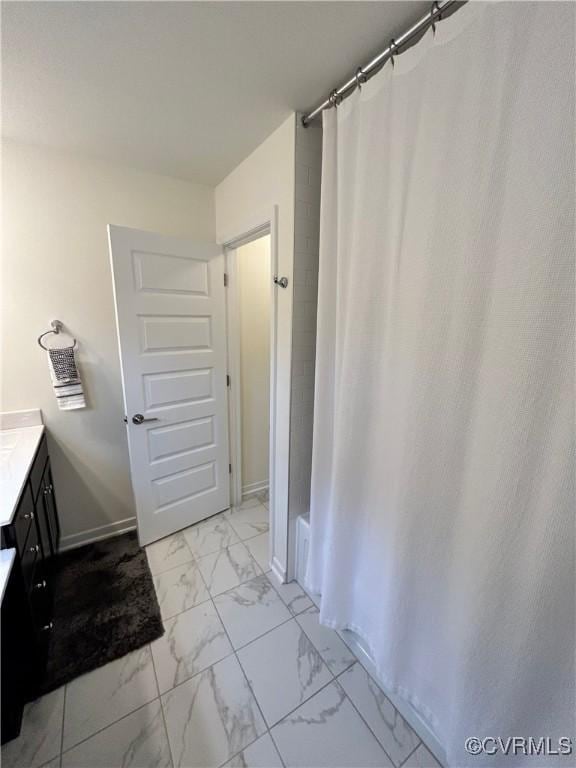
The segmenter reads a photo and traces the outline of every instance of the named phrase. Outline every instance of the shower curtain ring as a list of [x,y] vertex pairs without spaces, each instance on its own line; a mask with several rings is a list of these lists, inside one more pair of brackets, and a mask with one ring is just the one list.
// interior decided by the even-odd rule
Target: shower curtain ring
[[342,96],[338,93],[338,89],[334,89],[330,92],[329,99],[330,102],[333,107],[337,107],[340,103],[342,100]]
[[439,13],[440,9],[439,5],[437,0],[433,0],[431,7],[431,26],[434,37],[436,33],[436,23],[435,14],[438,14],[437,18],[439,22],[442,20],[441,13]]
[[366,82],[367,82],[367,77],[362,68],[363,67],[359,67],[356,71],[355,75],[356,83],[358,89],[361,90],[361,85]]
[[390,59],[393,69],[395,65],[395,63],[394,59],[397,52],[397,45],[394,39],[395,38],[391,38],[389,45],[390,53]]

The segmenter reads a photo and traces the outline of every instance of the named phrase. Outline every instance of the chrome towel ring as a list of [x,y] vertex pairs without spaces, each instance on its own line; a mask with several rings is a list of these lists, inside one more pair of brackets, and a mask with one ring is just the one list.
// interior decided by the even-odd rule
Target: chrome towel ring
[[[42,343],[42,339],[49,334],[53,334],[58,335],[63,331],[63,323],[58,320],[53,320],[51,323],[51,330],[45,332],[40,335],[37,340],[40,347],[45,350],[49,352],[49,348]],[[67,348],[75,348],[77,344],[77,340],[73,337],[73,343]]]

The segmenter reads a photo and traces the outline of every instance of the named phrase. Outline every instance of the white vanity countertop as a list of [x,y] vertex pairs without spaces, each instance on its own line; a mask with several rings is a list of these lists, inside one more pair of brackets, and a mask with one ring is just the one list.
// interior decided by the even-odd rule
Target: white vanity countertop
[[0,550],[0,601],[3,599],[13,563],[15,558],[16,552],[15,548],[7,549]]
[[[45,428],[41,423],[34,426],[25,426],[6,429],[0,429],[0,527],[11,523],[27,477]],[[6,426],[8,421],[4,418],[0,421],[0,425]],[[12,420],[7,424],[11,426],[16,423]],[[28,419],[22,423],[29,423],[34,420]]]

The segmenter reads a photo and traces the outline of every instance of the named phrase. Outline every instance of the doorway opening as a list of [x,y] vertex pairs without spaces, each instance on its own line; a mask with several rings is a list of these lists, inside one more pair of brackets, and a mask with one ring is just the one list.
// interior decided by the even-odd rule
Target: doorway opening
[[[285,368],[286,347],[279,344],[279,318],[280,304],[290,300],[287,278],[278,276],[278,206],[271,208],[238,223],[237,230],[221,240],[225,256],[226,284],[227,359],[229,379],[228,401],[230,461],[230,495],[231,515],[244,503],[244,516],[268,531],[251,541],[254,546],[258,545],[258,556],[249,548],[260,564],[264,563],[281,583],[287,579],[288,529],[288,431],[286,403],[289,399],[289,382]],[[250,447],[259,446],[260,472],[256,474],[252,456],[247,455]],[[249,508],[257,505],[266,509],[265,521],[259,522],[257,512],[248,512]],[[258,270],[257,285],[242,278],[250,276],[250,266]],[[257,287],[261,289],[259,300],[248,306]],[[256,334],[259,358],[252,357]],[[267,446],[268,458],[266,475],[263,444]],[[268,413],[268,439],[262,438]],[[247,337],[242,355],[242,329]],[[260,377],[251,386],[257,366]],[[244,387],[245,406],[242,401]]]
[[271,401],[272,345],[274,302],[271,237],[269,227],[254,233],[245,240],[237,242],[226,249],[228,284],[227,298],[229,395],[229,411],[231,503],[233,508],[254,509],[246,515],[254,517],[255,533],[269,527],[269,514],[272,456],[271,443]]

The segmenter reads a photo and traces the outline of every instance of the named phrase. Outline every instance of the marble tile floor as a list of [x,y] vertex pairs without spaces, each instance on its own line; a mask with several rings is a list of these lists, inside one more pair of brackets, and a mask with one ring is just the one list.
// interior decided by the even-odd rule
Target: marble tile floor
[[281,586],[268,569],[268,509],[257,496],[237,507],[147,547],[147,553],[165,626],[164,637],[27,705],[20,737],[2,748],[2,768],[293,768],[346,767],[441,768],[436,760],[335,632],[319,624],[316,604],[295,582]]

